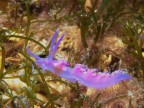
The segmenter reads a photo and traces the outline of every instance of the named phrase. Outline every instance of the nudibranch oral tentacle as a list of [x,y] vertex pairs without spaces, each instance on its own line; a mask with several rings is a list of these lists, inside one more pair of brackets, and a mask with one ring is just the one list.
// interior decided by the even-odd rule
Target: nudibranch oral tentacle
[[45,58],[41,58],[37,56],[30,51],[29,52],[28,47],[26,48],[29,55],[30,55],[36,59],[35,63],[36,63],[37,66],[41,67],[44,72],[47,70],[54,74],[63,78],[69,81],[74,82],[78,81],[81,84],[91,88],[100,89],[106,88],[118,83],[124,80],[129,80],[132,78],[127,74],[125,72],[125,70],[117,70],[112,73],[107,72],[103,73],[98,71],[100,70],[96,69],[90,69],[85,65],[80,64],[76,64],[73,68],[71,67],[70,66],[68,62],[64,60],[55,60],[54,57],[60,43],[64,37],[65,34],[64,34],[61,36],[60,37],[56,43],[56,39],[58,35],[58,29],[57,29],[54,34],[52,38],[49,50],[49,55]]
[[26,49],[29,55],[30,55],[36,59],[40,59],[41,58],[37,56],[31,52],[28,48],[28,47],[27,45]]

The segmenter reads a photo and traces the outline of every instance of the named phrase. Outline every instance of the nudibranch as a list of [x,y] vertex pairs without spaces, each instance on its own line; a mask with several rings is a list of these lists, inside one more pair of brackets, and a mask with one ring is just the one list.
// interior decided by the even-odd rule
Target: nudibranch
[[90,69],[86,66],[81,64],[77,64],[72,68],[67,61],[63,60],[58,60],[54,59],[54,57],[60,43],[64,37],[64,34],[59,38],[57,42],[56,43],[56,39],[58,34],[58,29],[57,29],[54,34],[52,38],[49,50],[49,55],[45,58],[41,58],[32,53],[30,50],[29,51],[27,46],[27,51],[29,55],[33,56],[36,60],[35,62],[37,66],[39,66],[44,72],[47,70],[53,73],[54,74],[59,76],[69,81],[74,82],[78,81],[81,84],[91,88],[100,89],[106,88],[118,83],[124,80],[130,80],[131,78],[126,72],[125,74],[125,70],[116,70],[115,72],[111,73],[108,72],[104,73],[100,72],[96,69]]

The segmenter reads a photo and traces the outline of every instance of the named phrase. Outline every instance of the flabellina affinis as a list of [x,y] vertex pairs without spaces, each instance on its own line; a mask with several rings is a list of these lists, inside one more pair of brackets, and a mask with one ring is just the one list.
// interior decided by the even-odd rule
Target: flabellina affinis
[[54,57],[60,43],[64,37],[64,34],[59,38],[57,42],[56,43],[56,39],[58,34],[58,29],[57,29],[54,34],[52,38],[49,50],[49,55],[45,58],[41,58],[35,55],[29,50],[27,46],[27,51],[29,55],[33,56],[36,60],[35,62],[37,66],[39,66],[44,72],[47,70],[69,81],[74,82],[78,81],[81,84],[91,88],[100,89],[106,88],[118,83],[124,80],[128,80],[132,79],[126,72],[125,74],[125,70],[117,70],[112,73],[106,72],[104,73],[100,72],[99,73],[97,69],[90,69],[86,66],[81,64],[77,64],[72,68],[67,61],[63,60],[55,60]]

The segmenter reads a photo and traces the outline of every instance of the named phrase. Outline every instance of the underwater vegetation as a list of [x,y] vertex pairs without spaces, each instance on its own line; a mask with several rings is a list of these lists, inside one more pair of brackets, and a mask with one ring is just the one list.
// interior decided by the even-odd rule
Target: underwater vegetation
[[[45,71],[47,70],[69,81],[74,82],[78,81],[79,83],[88,87],[94,88],[96,89],[100,89],[112,86],[124,80],[130,80],[131,78],[127,73],[126,75],[125,70],[116,70],[116,71],[112,73],[108,72],[102,73],[97,71],[99,70],[95,69],[90,69],[86,66],[81,64],[75,64],[74,68],[71,68],[68,62],[67,61],[59,60],[55,60],[54,57],[59,45],[62,40],[64,36],[64,34],[61,36],[57,42],[56,41],[56,38],[58,34],[58,29],[57,29],[51,41],[50,49],[49,51],[49,55],[45,58],[41,58],[35,55],[27,49],[27,52],[36,59],[36,62],[35,62],[37,66],[41,67],[43,71]],[[56,43],[55,45],[55,41]]]

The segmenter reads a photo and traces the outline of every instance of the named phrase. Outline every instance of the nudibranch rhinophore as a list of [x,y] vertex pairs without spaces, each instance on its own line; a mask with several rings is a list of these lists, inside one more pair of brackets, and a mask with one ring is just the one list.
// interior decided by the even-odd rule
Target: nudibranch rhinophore
[[67,61],[63,60],[58,60],[54,59],[54,57],[60,43],[64,37],[64,34],[59,38],[57,42],[56,43],[56,39],[58,35],[58,29],[57,29],[54,34],[52,38],[49,50],[49,55],[45,58],[41,58],[32,53],[30,50],[29,51],[27,46],[27,50],[28,54],[35,58],[36,60],[35,62],[37,66],[39,66],[44,72],[47,70],[71,82],[75,82],[77,81],[81,84],[91,88],[100,89],[106,88],[118,83],[124,80],[128,80],[133,79],[124,71],[126,70],[117,70],[112,73],[107,72],[103,73],[104,72],[98,72],[98,70],[96,69],[90,69],[86,66],[81,64],[77,64],[72,68]]

